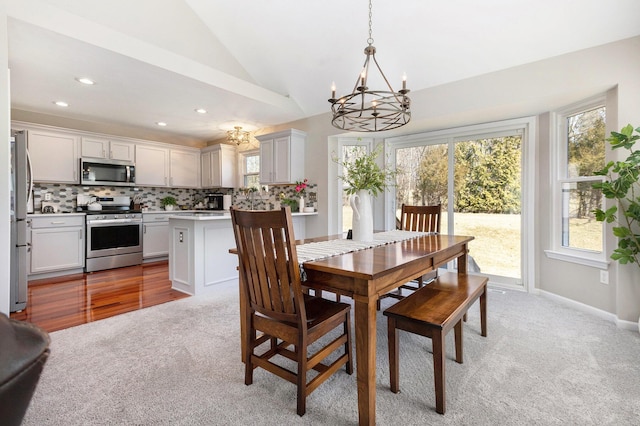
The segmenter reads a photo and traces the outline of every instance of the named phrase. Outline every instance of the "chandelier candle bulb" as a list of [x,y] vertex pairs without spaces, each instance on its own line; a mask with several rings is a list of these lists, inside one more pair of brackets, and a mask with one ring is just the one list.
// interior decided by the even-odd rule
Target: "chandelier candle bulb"
[[332,93],[331,99],[335,99],[336,95],[336,89],[335,82],[333,82],[331,87]]
[[405,90],[406,90],[406,84],[407,76],[405,72],[402,77],[402,89]]

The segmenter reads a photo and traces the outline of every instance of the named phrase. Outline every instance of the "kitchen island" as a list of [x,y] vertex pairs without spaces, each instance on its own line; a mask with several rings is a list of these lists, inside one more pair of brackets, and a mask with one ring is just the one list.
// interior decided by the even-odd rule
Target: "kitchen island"
[[[192,295],[199,295],[210,294],[215,291],[215,285],[238,280],[237,256],[229,253],[229,249],[236,246],[231,223],[231,218],[229,212],[201,212],[203,213],[183,214],[169,217],[169,277],[172,282],[173,289]],[[295,237],[298,239],[305,238],[305,224],[308,217],[315,217],[318,213],[292,213]]]

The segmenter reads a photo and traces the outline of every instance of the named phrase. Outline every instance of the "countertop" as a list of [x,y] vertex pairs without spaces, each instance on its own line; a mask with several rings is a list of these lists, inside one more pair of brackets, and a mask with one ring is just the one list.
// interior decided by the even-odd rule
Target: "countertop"
[[49,213],[33,212],[35,213],[31,213],[27,214],[27,217],[45,217],[76,216],[84,216],[86,212],[73,212],[53,213]]
[[[168,218],[171,219],[197,221],[225,220],[230,220],[230,213],[221,211],[216,212],[214,211],[201,212],[197,212],[190,214],[184,214],[184,210],[182,215],[174,215]],[[311,213],[292,213],[292,217],[305,216],[313,216],[318,214],[316,211]]]

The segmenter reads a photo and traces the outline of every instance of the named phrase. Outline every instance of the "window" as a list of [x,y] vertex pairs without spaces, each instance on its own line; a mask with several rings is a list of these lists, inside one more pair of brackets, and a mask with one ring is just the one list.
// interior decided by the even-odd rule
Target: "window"
[[556,116],[557,132],[557,179],[555,193],[556,204],[555,211],[556,223],[553,238],[555,249],[568,255],[586,259],[603,260],[604,250],[604,228],[602,222],[596,221],[593,210],[602,206],[603,198],[600,190],[592,189],[592,183],[601,181],[603,177],[595,175],[595,171],[599,170],[605,166],[605,135],[606,111],[603,98],[594,102],[561,112]]
[[260,158],[259,151],[247,151],[242,154],[243,156],[243,187],[260,187],[260,178],[259,174],[260,170]]
[[[370,152],[372,148],[372,139],[367,139],[360,138],[356,139],[348,139],[340,140],[339,146],[340,158],[344,162],[350,163],[355,158],[362,154],[366,154]],[[338,193],[342,195],[340,196],[342,208],[339,213],[339,219],[342,223],[340,228],[342,233],[346,233],[352,228],[352,210],[350,206],[349,199],[350,198],[345,191],[346,184],[340,179],[338,179],[339,186]],[[340,169],[337,175],[343,175],[345,174],[344,170]]]

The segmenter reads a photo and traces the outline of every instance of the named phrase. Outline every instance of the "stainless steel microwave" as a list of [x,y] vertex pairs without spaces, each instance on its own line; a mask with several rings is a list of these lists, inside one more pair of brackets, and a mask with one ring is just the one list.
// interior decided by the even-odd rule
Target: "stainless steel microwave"
[[102,159],[98,158],[89,158],[85,157],[80,159],[81,176],[80,181],[80,185],[124,186],[135,186],[135,166],[133,162],[127,161]]

